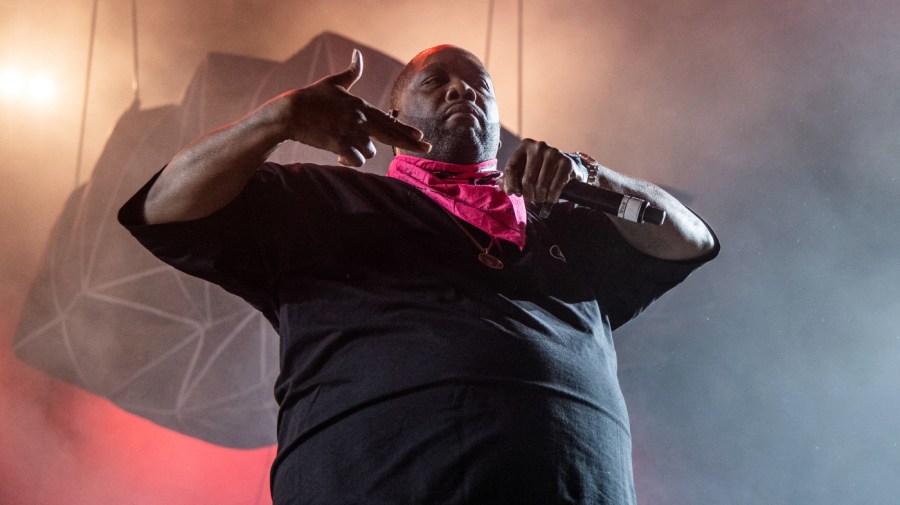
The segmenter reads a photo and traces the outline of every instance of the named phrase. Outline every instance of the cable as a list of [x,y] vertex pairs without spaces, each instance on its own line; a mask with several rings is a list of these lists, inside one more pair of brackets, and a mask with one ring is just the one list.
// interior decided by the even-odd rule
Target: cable
[[489,0],[488,7],[486,37],[484,57],[484,66],[486,70],[490,70],[489,64],[491,49],[492,35],[493,17],[495,0]]
[[96,31],[96,25],[99,0],[93,0],[92,17],[89,38],[89,44],[86,68],[84,91],[82,112],[75,171],[75,187],[77,188],[79,184],[81,176],[81,166],[83,151],[86,125],[91,76],[93,53]]
[[518,105],[517,132],[518,136],[522,139],[523,129],[523,53],[524,31],[523,13],[524,7],[524,0],[519,0],[518,5],[518,49]]
[[138,48],[138,33],[137,10],[137,0],[132,0],[132,16],[133,62],[133,78],[132,85],[134,97],[132,106],[135,110],[140,108],[140,92]]

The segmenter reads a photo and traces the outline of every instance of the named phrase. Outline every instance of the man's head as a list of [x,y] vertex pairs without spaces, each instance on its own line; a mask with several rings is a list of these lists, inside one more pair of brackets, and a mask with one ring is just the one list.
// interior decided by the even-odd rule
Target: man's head
[[471,53],[456,46],[440,45],[423,51],[414,57],[403,69],[394,83],[391,98],[391,108],[396,111],[398,119],[423,131],[425,140],[432,144],[432,150],[425,155],[415,154],[434,160],[456,163],[475,163],[496,157],[500,136],[499,114],[490,77],[479,60]]

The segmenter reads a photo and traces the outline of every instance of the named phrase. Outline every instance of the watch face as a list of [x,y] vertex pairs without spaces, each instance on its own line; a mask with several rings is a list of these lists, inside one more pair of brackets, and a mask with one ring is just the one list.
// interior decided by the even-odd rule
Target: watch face
[[586,165],[597,167],[600,163],[588,154],[580,152],[577,152],[577,154]]

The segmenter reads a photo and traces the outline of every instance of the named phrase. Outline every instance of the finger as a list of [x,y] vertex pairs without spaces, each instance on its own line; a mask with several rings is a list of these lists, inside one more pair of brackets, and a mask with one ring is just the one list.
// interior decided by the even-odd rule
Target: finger
[[539,216],[541,219],[545,219],[549,217],[551,213],[553,207],[553,203],[542,203],[540,209]]
[[551,184],[547,194],[546,201],[552,203],[557,203],[561,197],[561,194],[566,184],[575,178],[575,173],[571,169],[570,163],[572,163],[572,160],[566,157],[559,161],[556,173]]
[[529,152],[522,177],[523,193],[524,198],[529,202],[537,202],[537,182],[544,163],[544,157],[539,155],[545,146],[544,142],[538,142],[536,146]]
[[542,163],[535,187],[535,201],[541,203],[549,201],[547,197],[558,169],[557,157],[553,156],[555,151],[551,150],[543,152]]
[[505,190],[508,194],[512,194],[522,196],[522,190],[521,175],[524,168],[524,164],[527,159],[527,146],[531,139],[525,139],[516,149],[512,154],[506,165],[504,176],[506,186]]
[[352,147],[345,148],[340,151],[338,158],[338,162],[344,166],[359,167],[364,164],[365,160],[363,156],[356,148],[351,146]]
[[362,74],[363,70],[363,58],[361,53],[358,49],[354,49],[352,54],[350,66],[345,71],[332,75],[328,79],[331,83],[342,87],[346,90],[348,90],[358,81]]
[[423,139],[423,133],[419,130],[398,120],[374,107],[370,107],[367,111],[367,127],[369,135],[384,144],[415,152],[430,152],[431,144]]
[[363,144],[359,145],[354,145],[354,148],[366,159],[370,159],[375,156],[377,152],[375,147],[372,141],[367,138]]

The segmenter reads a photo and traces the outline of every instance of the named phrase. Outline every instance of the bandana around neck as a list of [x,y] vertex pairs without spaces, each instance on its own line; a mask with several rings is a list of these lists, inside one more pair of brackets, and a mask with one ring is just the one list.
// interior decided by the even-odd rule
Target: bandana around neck
[[496,169],[497,159],[469,165],[452,164],[405,155],[397,155],[391,163],[386,175],[414,186],[447,211],[485,232],[493,238],[500,238],[516,244],[520,249],[525,246],[526,211],[522,197],[506,194],[494,184],[501,173]]

